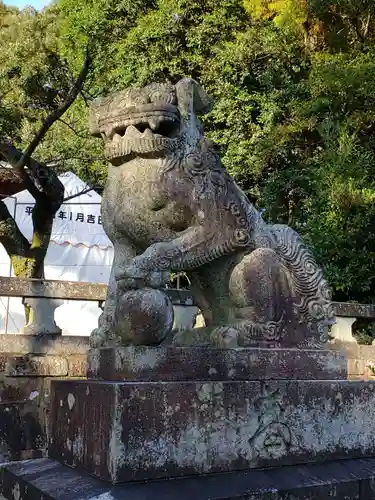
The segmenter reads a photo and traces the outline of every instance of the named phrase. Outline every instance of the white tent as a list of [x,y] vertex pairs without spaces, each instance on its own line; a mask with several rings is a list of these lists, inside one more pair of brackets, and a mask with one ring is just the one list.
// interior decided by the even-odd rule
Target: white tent
[[[73,198],[62,206],[55,216],[51,239],[45,262],[45,279],[52,279],[98,283],[108,283],[113,256],[113,248],[102,227],[100,213],[101,197],[94,190]],[[64,305],[60,306],[55,313],[56,322],[66,335],[89,335],[92,329],[96,327],[100,310],[96,302],[64,301]],[[28,191],[23,191],[13,197],[6,198],[5,202],[23,234],[30,240],[32,235],[31,210],[35,200]],[[16,333],[24,326],[25,320],[22,302],[20,298],[9,298],[0,297],[0,333]],[[65,188],[65,198],[83,192],[88,186],[73,173],[69,172],[59,177]],[[13,276],[9,259],[3,247],[0,244],[0,276]],[[9,312],[7,320],[7,309]]]

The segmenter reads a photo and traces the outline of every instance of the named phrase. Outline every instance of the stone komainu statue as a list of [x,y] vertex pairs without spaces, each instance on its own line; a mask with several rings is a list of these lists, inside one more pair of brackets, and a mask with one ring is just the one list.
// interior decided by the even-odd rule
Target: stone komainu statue
[[[152,84],[144,88],[131,88],[97,100],[92,105],[90,121],[91,134],[104,138],[106,155],[110,163],[102,204],[103,226],[114,246],[115,256],[106,304],[97,329],[92,335],[92,345],[99,346],[113,343],[118,295],[132,288],[161,288],[169,279],[170,271],[185,271],[189,274],[195,299],[203,314],[210,339],[221,345],[291,345],[317,347],[326,341],[328,325],[333,319],[329,288],[320,269],[296,232],[287,226],[266,224],[259,213],[225,170],[212,144],[205,136],[197,116],[210,111],[210,99],[194,80],[184,79],[175,84]],[[133,338],[130,343],[139,342]]]

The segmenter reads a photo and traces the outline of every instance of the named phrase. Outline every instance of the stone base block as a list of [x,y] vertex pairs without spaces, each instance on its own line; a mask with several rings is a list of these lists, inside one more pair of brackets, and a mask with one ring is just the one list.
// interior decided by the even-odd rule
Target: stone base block
[[374,424],[375,418],[375,392],[373,383],[356,381],[274,381],[267,382],[249,381],[209,382],[112,382],[90,381],[53,381],[50,457],[113,483],[169,477],[173,477],[333,460],[345,458],[375,456]]
[[205,347],[192,347],[178,348],[130,346],[123,347],[95,349],[90,351],[88,374],[89,378],[98,378],[106,380],[166,381],[189,380],[214,380],[218,381],[231,380],[298,379],[307,380],[311,379],[334,380],[347,378],[347,364],[346,357],[338,351],[327,350],[249,348],[223,349],[217,349]]
[[34,457],[45,452],[49,413],[50,379],[56,377],[85,378],[87,371],[87,352],[89,348],[88,338],[80,337],[66,337],[51,335],[36,336],[11,334],[13,335],[0,335],[0,463],[11,460]]
[[318,465],[310,465],[294,466],[261,471],[237,472],[172,480],[152,481],[144,483],[130,483],[120,486],[108,486],[98,480],[79,473],[54,461],[46,459],[39,459],[5,465],[0,471],[0,498],[7,500],[152,500],[320,500],[375,500],[375,459],[346,460]]

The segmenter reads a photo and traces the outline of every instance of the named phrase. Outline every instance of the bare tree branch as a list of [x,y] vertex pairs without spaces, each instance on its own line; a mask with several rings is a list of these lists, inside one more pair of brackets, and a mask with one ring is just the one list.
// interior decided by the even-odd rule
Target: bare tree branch
[[41,142],[52,125],[64,114],[74,101],[82,89],[91,65],[91,58],[88,47],[87,47],[83,66],[80,73],[68,95],[64,102],[44,120],[41,127],[23,154],[19,161],[14,167],[21,172],[23,172],[25,166],[28,165],[31,156],[39,144]]
[[[67,125],[61,118],[75,100],[81,93],[91,65],[91,57],[87,46],[83,67],[77,79],[71,78],[72,86],[64,86],[65,79],[61,79],[61,85],[57,107],[43,120],[40,128],[24,152],[20,151],[11,144],[0,138],[0,160],[4,158],[12,167],[13,171],[18,177],[17,181],[20,187],[26,188],[35,199],[35,204],[32,210],[33,234],[30,244],[21,232],[6,206],[0,199],[0,243],[3,244],[11,260],[16,276],[20,276],[37,278],[44,276],[44,261],[50,241],[54,216],[64,200],[64,187],[53,169],[49,169],[47,165],[32,158],[33,153],[55,122],[60,120]],[[25,308],[27,318],[31,310]],[[8,188],[12,187],[8,180]],[[55,75],[51,75],[53,81]],[[77,193],[75,197],[83,193]],[[85,191],[90,191],[91,187]]]
[[92,187],[87,187],[87,188],[78,193],[75,194],[67,197],[63,200],[64,203],[70,200],[80,196],[94,190],[94,188]]
[[15,170],[10,168],[0,167],[0,198],[5,198],[16,194],[26,189],[25,184],[23,178],[19,176]]
[[29,243],[18,227],[4,202],[0,199],[0,243],[3,244],[8,255],[16,255],[25,257],[30,247]]
[[[64,195],[64,189],[62,184],[54,173],[49,171],[47,167],[32,158],[30,158],[28,162],[28,169],[31,179],[24,169],[16,171],[23,180],[25,185],[24,189],[29,190],[30,194],[37,200],[42,196],[42,192],[52,201],[56,203],[61,203]],[[22,152],[7,142],[0,142],[0,155],[5,158],[12,167],[16,168],[22,157]],[[39,186],[41,190],[38,189]]]
[[86,137],[79,132],[74,129],[74,127],[67,122],[61,118],[59,118],[58,121],[59,121],[69,128],[69,129],[73,131],[75,135],[81,138],[85,138]]
[[62,162],[66,162],[70,160],[80,160],[83,162],[104,161],[106,160],[105,156],[92,156],[94,157],[86,156],[75,155],[73,156],[62,156],[55,158],[50,158],[45,161],[46,165],[50,168],[52,168],[58,164],[61,164]]
[[75,81],[64,102],[44,120],[42,125],[27,148],[23,153],[5,141],[0,142],[0,156],[3,156],[15,170],[23,181],[24,186],[37,201],[47,197],[50,201],[52,211],[62,203],[64,194],[63,186],[53,172],[50,172],[46,166],[32,159],[31,156],[50,128],[57,120],[61,119],[62,116],[71,105],[82,90],[86,78],[91,64],[91,58],[87,47],[84,63],[80,73],[78,77]]
[[82,93],[80,94],[83,99],[86,106],[87,107],[91,106],[90,105],[89,101],[86,96],[84,92],[80,92]]

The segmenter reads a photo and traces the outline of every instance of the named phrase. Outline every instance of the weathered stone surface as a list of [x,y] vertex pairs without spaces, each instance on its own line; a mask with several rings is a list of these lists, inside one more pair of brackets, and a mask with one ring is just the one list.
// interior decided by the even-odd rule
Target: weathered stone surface
[[28,298],[23,301],[32,309],[33,313],[29,315],[29,321],[22,329],[22,334],[33,335],[44,335],[48,334],[55,335],[61,334],[62,330],[56,324],[54,318],[55,309],[63,304],[63,301],[58,299],[42,298]]
[[311,462],[327,461],[342,458],[371,456],[375,454],[375,441],[373,437],[373,424],[375,417],[375,392],[373,383],[350,381],[279,381],[262,382],[143,382],[53,381],[51,442],[49,448],[50,457],[80,468],[105,480],[118,482],[266,467]]
[[[280,348],[292,349],[298,347],[304,349],[323,347],[318,343],[307,342],[306,331],[306,327],[299,325],[290,323],[284,328],[282,336],[276,335],[272,338],[265,339],[262,328],[249,329],[245,324],[242,325],[244,330],[237,325],[234,329],[232,326],[224,326],[219,328],[205,327],[196,327],[192,330],[180,330],[167,337],[161,345],[165,346],[184,347],[191,347],[195,346],[228,349],[248,347],[256,347],[273,349]],[[307,335],[311,342],[313,337]]]
[[89,300],[100,301],[105,300],[107,289],[107,285],[84,282],[85,283],[56,280],[27,279],[8,277],[0,277],[0,292],[1,296],[17,297],[42,298],[73,300]]
[[9,353],[13,355],[18,354],[30,354],[69,355],[69,354],[78,355],[86,355],[89,349],[89,341],[87,337],[73,336],[63,336],[59,335],[55,336],[48,335],[32,336],[28,336],[20,334],[4,335],[0,335],[0,353],[5,354]]
[[40,354],[36,355],[26,354],[20,356],[7,353],[0,354],[0,373],[3,372],[6,377],[63,377],[67,376],[72,377],[82,377],[86,378],[87,374],[87,356],[82,354],[75,355],[73,354],[65,354],[65,356]]
[[[266,224],[259,213],[225,170],[212,143],[204,137],[198,116],[211,110],[211,101],[199,84],[192,79],[183,79],[174,85],[154,83],[144,88],[132,88],[94,101],[91,107],[90,128],[92,135],[104,138],[106,155],[111,163],[102,202],[103,227],[115,246],[115,256],[105,306],[99,325],[90,337],[93,347],[110,346],[118,341],[111,338],[121,316],[116,313],[121,303],[121,296],[129,290],[162,287],[170,280],[170,271],[185,271],[191,274],[193,293],[202,312],[207,326],[214,327],[218,345],[237,339],[237,346],[250,345],[252,340],[281,343],[295,331],[302,332],[303,341],[296,339],[299,347],[321,347],[327,340],[328,326],[333,320],[330,291],[319,267],[297,233],[287,226]],[[136,340],[127,338],[127,344],[137,344]]]
[[17,377],[64,377],[68,375],[69,369],[68,362],[66,358],[60,356],[38,355],[40,356],[30,355],[25,355],[25,356],[10,358],[7,363],[5,371],[6,376]]
[[88,369],[87,355],[70,355],[66,357],[68,364],[68,377],[82,377],[86,378]]
[[178,479],[173,481],[165,480],[126,484],[112,487],[94,478],[79,473],[52,460],[42,459],[8,464],[0,469],[0,489],[5,500],[178,500],[340,500],[375,500],[375,459],[346,460],[319,465],[309,465],[293,466],[260,471],[236,472]]
[[107,380],[165,381],[184,380],[211,380],[215,381],[236,380],[297,379],[319,379],[334,380],[346,379],[347,373],[347,364],[346,357],[338,351],[326,350],[276,349],[261,349],[255,348],[241,349],[181,348],[129,346],[125,347],[94,349],[89,352],[89,377]]
[[333,305],[335,312],[336,316],[360,318],[375,318],[375,304],[364,304],[345,302],[334,302]]
[[43,379],[19,379],[5,378],[0,381],[0,452],[2,461],[20,459],[23,452],[28,451],[33,452],[43,449],[46,441],[45,430],[45,420],[46,416],[44,403],[45,395]]
[[50,382],[52,377],[85,377],[87,370],[87,360],[88,340],[81,337],[65,337],[10,335],[0,335],[0,462],[10,460],[17,460],[23,457],[31,457],[38,456],[45,451],[48,432],[49,410]]
[[110,339],[112,344],[126,345],[130,344],[141,345],[159,345],[172,330],[174,317],[172,302],[163,291],[150,288],[142,288],[135,290],[126,290],[120,295],[115,313],[115,324]]

